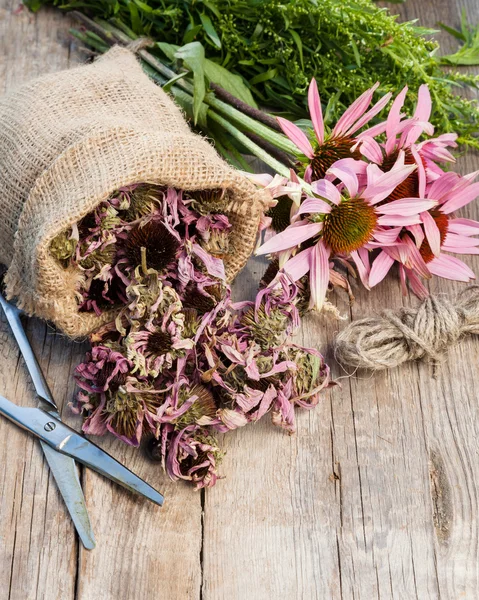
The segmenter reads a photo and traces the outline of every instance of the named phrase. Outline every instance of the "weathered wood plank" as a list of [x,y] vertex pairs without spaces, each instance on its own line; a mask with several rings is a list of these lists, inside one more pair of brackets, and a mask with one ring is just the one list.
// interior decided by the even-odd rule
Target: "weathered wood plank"
[[[40,598],[65,599],[74,598],[77,566],[77,543],[74,531],[59,494],[49,472],[38,443],[31,437],[2,419],[0,423],[0,464],[5,465],[0,474],[0,597],[15,600]],[[69,67],[70,48],[66,36],[68,21],[54,11],[48,11],[40,20],[25,12],[14,14],[19,2],[4,0],[0,4],[0,90],[6,90],[41,73]],[[52,337],[44,324],[32,321],[29,326],[29,332],[39,356],[47,378],[54,388],[57,401],[61,407],[72,390],[69,365],[79,359],[78,348],[58,338],[53,348]],[[32,405],[34,392],[14,341],[4,320],[0,324],[0,371],[1,393],[19,404]]]
[[[452,350],[444,366],[435,374],[429,364],[409,365],[388,373],[360,373],[341,381],[343,388],[331,390],[317,409],[299,418],[298,433],[293,437],[284,436],[266,422],[237,432],[224,440],[228,453],[223,466],[229,481],[206,493],[204,545],[204,600],[219,600],[226,597],[265,600],[272,598],[349,599],[398,598],[402,599],[473,598],[478,597],[478,530],[477,521],[479,476],[477,434],[479,427],[477,408],[479,385],[474,374],[479,352],[476,340],[471,340]],[[420,17],[422,25],[433,26],[440,20],[458,26],[461,7],[466,6],[472,22],[479,21],[479,6],[473,0],[463,3],[410,0],[396,9],[407,19]],[[357,289],[357,301],[350,309],[350,318],[360,318],[386,306],[394,308],[415,303],[414,298],[402,299],[399,283],[389,280],[370,293]],[[316,317],[309,319],[303,328],[302,342],[324,349],[344,323]],[[258,276],[256,263],[251,261],[237,288],[253,293]],[[434,280],[432,290],[437,293],[457,293],[462,285]],[[471,155],[457,165],[464,173],[479,167],[477,156]],[[441,34],[445,51],[454,51],[454,42]],[[470,218],[478,218],[479,210],[473,206],[464,211]],[[466,262],[478,271],[479,258],[466,257]],[[349,313],[343,299],[339,300],[342,313]],[[334,365],[336,378],[345,374]]]
[[[165,493],[167,498],[164,510],[137,498],[90,472],[84,474],[84,490],[97,541],[97,549],[89,553],[79,548],[74,530],[37,444],[32,438],[5,421],[0,420],[0,435],[4,441],[0,450],[0,462],[6,466],[0,474],[0,597],[22,600],[33,598],[65,600],[75,598],[110,600],[141,598],[196,600],[200,595],[201,497],[187,487],[167,482],[158,465],[147,463],[141,454],[112,441],[106,442],[108,451]],[[70,19],[53,10],[44,10],[34,16],[26,11],[13,14],[19,3],[9,0],[0,0],[0,89],[5,90],[42,73],[57,71],[84,58],[71,50],[69,34]],[[39,321],[29,322],[29,336],[66,421],[79,428],[81,423],[66,406],[74,394],[73,370],[83,356],[87,346],[69,342]],[[7,325],[2,321],[0,332],[1,363],[0,368],[1,393],[22,405],[32,401],[32,390]]]
[[[408,365],[393,372],[373,375],[360,373],[327,394],[319,407],[298,417],[298,435],[287,436],[266,422],[226,436],[227,453],[222,469],[227,478],[204,495],[204,541],[202,546],[201,497],[182,485],[168,483],[157,467],[144,461],[139,453],[109,440],[104,447],[166,494],[165,509],[154,508],[88,471],[84,476],[86,495],[99,546],[92,552],[78,551],[73,530],[36,442],[11,425],[0,420],[0,460],[5,466],[0,475],[0,596],[15,599],[32,598],[133,599],[140,598],[269,600],[273,598],[335,599],[410,598],[476,598],[478,594],[478,434],[476,366],[479,352],[477,341],[471,340],[452,350],[435,378],[429,365]],[[71,59],[67,34],[68,20],[53,11],[15,15],[16,1],[0,0],[0,90],[39,74],[66,67]],[[29,323],[29,335],[60,404],[72,398],[74,386],[70,375],[86,347],[65,342],[36,320]],[[30,402],[31,388],[5,322],[0,326],[0,392],[20,403]],[[457,24],[461,6],[467,6],[471,20],[479,20],[479,10],[474,0],[451,2],[409,0],[398,9],[405,18],[421,17],[422,24],[432,26],[439,20]],[[341,312],[357,318],[385,306],[397,307],[415,300],[402,300],[398,284],[390,281],[368,294],[357,289],[357,302],[350,310],[343,296],[336,296]],[[324,348],[344,323],[321,317],[308,319],[298,342]],[[263,267],[254,259],[235,285],[237,296],[252,295]],[[435,281],[432,290],[451,293],[461,285]],[[459,166],[464,171],[478,167],[477,157],[471,156]],[[465,211],[470,218],[479,217],[479,210],[472,206]],[[479,258],[465,258],[472,267],[479,269]],[[79,426],[65,407],[62,417]],[[447,50],[454,43],[442,35]],[[335,366],[336,378],[345,374]]]

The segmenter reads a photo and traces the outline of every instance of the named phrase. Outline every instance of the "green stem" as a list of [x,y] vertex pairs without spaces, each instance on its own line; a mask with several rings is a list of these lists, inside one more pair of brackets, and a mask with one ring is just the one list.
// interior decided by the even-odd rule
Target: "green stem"
[[[249,131],[261,136],[267,141],[283,151],[296,156],[298,152],[297,146],[284,135],[277,132],[226,103],[218,99],[212,94],[207,94],[203,101],[221,114],[229,118]],[[141,49],[138,53],[144,61],[168,79],[177,77],[177,73],[162,63],[160,60],[145,49]],[[116,37],[118,41],[124,44],[129,44],[132,40],[124,33],[109,23],[102,20],[98,19],[94,22],[97,27],[101,27],[105,29],[105,33]],[[187,81],[181,80],[176,84],[186,92],[193,95],[194,91],[193,85]]]
[[246,135],[241,132],[228,121],[221,116],[211,110],[208,114],[208,118],[215,122],[228,132],[248,150],[254,155],[261,160],[279,174],[286,177],[289,177],[289,169],[271,156],[248,138]]

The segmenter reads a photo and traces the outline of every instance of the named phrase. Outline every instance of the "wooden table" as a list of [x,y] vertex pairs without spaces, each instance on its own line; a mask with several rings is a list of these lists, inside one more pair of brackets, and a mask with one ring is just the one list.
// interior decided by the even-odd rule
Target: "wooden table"
[[[163,510],[130,495],[89,470],[81,473],[98,548],[88,553],[80,545],[36,440],[0,419],[0,600],[52,599],[65,600],[206,600],[421,599],[471,599],[479,598],[478,549],[479,458],[478,454],[479,340],[470,338],[451,350],[436,375],[428,364],[411,364],[390,372],[349,378],[335,365],[333,371],[343,385],[327,393],[315,411],[298,415],[298,433],[290,437],[272,426],[267,420],[228,435],[224,442],[227,454],[221,469],[227,478],[205,493],[194,493],[187,485],[170,483],[157,466],[146,461],[139,452],[107,439],[103,446],[167,495]],[[15,13],[20,0],[0,0],[0,92],[43,73],[58,71],[84,60],[68,33],[70,19],[50,9],[33,16],[26,11]],[[28,334],[67,422],[80,427],[67,405],[75,392],[71,374],[88,346],[64,340],[41,321],[29,320]],[[20,404],[31,403],[32,388],[5,321],[0,322],[0,392]],[[432,26],[439,20],[457,26],[463,5],[474,23],[479,20],[478,0],[410,0],[397,9],[408,19],[419,17],[424,25]],[[343,294],[334,297],[342,313],[356,319],[383,307],[415,303],[414,298],[403,300],[397,280],[390,279],[368,294],[357,289],[357,302],[350,308]],[[305,323],[299,342],[323,348],[332,362],[327,345],[346,323],[316,316]],[[236,283],[236,297],[252,296],[263,267],[253,259]],[[431,291],[454,293],[462,286],[434,279]],[[457,165],[464,172],[479,168],[478,158],[471,153]],[[478,206],[471,205],[464,211],[469,217],[479,218]],[[479,257],[467,257],[465,261],[479,272]],[[451,48],[450,39],[441,35],[445,48]]]

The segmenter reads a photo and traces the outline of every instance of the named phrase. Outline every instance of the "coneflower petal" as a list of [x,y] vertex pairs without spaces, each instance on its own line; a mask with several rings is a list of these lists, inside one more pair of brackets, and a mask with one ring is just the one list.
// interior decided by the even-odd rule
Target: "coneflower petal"
[[380,214],[390,215],[407,216],[417,215],[417,214],[431,209],[437,205],[436,200],[431,200],[419,198],[402,198],[402,199],[389,202],[376,208],[376,211]]
[[399,125],[401,117],[401,109],[404,103],[405,97],[408,90],[406,85],[396,97],[393,102],[387,118],[385,130],[387,139],[385,148],[386,154],[390,154],[394,149],[396,142],[397,129]]
[[434,199],[438,201],[442,201],[445,197],[455,186],[459,180],[459,176],[457,173],[449,172],[441,176],[432,183],[428,191],[428,197]]
[[331,205],[324,201],[318,198],[307,198],[302,204],[294,217],[307,213],[311,214],[318,213],[323,214],[327,214],[331,212]]
[[329,256],[330,252],[328,248],[327,249],[321,240],[313,247],[311,257],[310,282],[310,291],[311,293],[310,308],[315,308],[320,311],[324,303],[329,282]]
[[306,221],[299,221],[290,226],[286,229],[269,240],[259,248],[256,252],[257,255],[261,255],[293,248],[298,245],[316,235],[322,230],[322,223],[309,223]]
[[372,264],[372,265],[369,277],[369,286],[373,287],[383,280],[387,274],[390,270],[395,261],[392,257],[388,255],[385,251],[382,251],[376,258]]
[[479,246],[479,239],[448,232],[444,241],[444,245],[446,245],[452,248],[461,248]]
[[277,120],[281,128],[287,137],[310,159],[314,158],[314,151],[312,146],[310,142],[304,132],[300,129],[293,123],[281,117],[277,117]]
[[383,155],[381,147],[372,137],[364,136],[360,141],[359,150],[364,157],[373,162],[380,165],[383,160]]
[[401,266],[406,277],[408,278],[410,286],[413,292],[416,296],[422,300],[427,298],[429,296],[429,292],[414,271],[405,267]]
[[424,227],[425,234],[431,250],[435,257],[439,256],[441,249],[441,236],[440,231],[437,225],[435,220],[429,212],[425,211],[426,212],[422,212],[420,216],[423,223]]
[[334,175],[336,177],[345,185],[351,198],[355,197],[358,193],[359,183],[357,175],[352,168],[344,164],[338,166],[338,163],[334,163],[336,164],[328,169],[328,174]]
[[314,193],[332,202],[337,205],[340,204],[341,196],[335,185],[329,181],[325,179],[321,179],[312,183],[311,186]]
[[400,166],[395,166],[389,171],[380,175],[377,172],[377,165],[371,164],[367,166],[368,183],[366,189],[363,193],[364,197],[368,199],[370,204],[375,204],[383,200],[392,193],[392,191],[408,177],[417,168],[415,164]]
[[443,213],[448,214],[457,210],[468,204],[479,196],[479,182],[470,185],[467,189],[454,190],[450,195],[448,200],[442,205],[441,210]]
[[360,118],[369,105],[375,92],[379,85],[378,81],[373,87],[369,89],[353,102],[350,107],[346,110],[338,121],[332,132],[332,136],[340,136],[351,127],[353,126],[356,121]]
[[407,248],[408,256],[406,263],[408,267],[414,270],[424,278],[430,278],[431,274],[426,264],[417,247],[413,241],[410,237],[406,235],[403,240]]
[[323,144],[324,140],[324,124],[321,103],[316,80],[313,78],[310,83],[308,94],[308,102],[309,110],[314,129],[317,139],[320,144]]
[[367,123],[383,109],[389,101],[393,93],[388,92],[367,112],[343,135],[348,136],[352,135]]
[[448,279],[465,282],[475,279],[475,273],[464,263],[455,257],[442,254],[439,257],[435,258],[428,264],[429,270],[432,274]]
[[357,251],[351,252],[351,257],[355,264],[360,278],[362,282],[366,289],[370,289],[369,284],[369,274],[370,270],[369,257],[369,253],[366,249],[362,248]]
[[283,271],[294,281],[301,279],[310,269],[311,261],[311,256],[313,249],[312,247],[304,250],[300,252],[293,257],[288,260],[283,267]]
[[412,216],[394,215],[383,215],[378,217],[377,221],[378,225],[385,226],[405,226],[417,224],[422,223],[418,214]]
[[460,218],[450,219],[448,225],[448,232],[455,233],[463,235],[479,235],[479,222],[470,219]]

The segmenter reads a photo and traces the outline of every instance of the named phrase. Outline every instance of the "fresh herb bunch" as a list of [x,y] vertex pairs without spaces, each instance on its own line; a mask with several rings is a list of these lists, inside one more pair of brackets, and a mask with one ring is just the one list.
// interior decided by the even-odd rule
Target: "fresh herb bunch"
[[[203,44],[207,56],[233,73],[241,75],[253,94],[255,101],[277,113],[282,113],[298,119],[306,116],[305,91],[312,76],[317,79],[321,97],[328,101],[328,115],[334,121],[358,95],[377,81],[382,82],[379,92],[397,91],[407,84],[412,92],[424,83],[428,84],[435,105],[433,121],[438,134],[455,131],[459,133],[459,142],[479,148],[479,142],[473,135],[479,125],[479,112],[475,103],[455,95],[452,90],[459,85],[477,86],[478,77],[442,71],[437,43],[423,37],[433,31],[408,23],[400,23],[385,9],[379,8],[370,0],[281,0],[113,0],[29,0],[25,3],[34,11],[44,4],[52,4],[64,10],[79,9],[94,17],[111,19],[116,26],[139,35],[146,35],[157,41],[181,45],[197,40]],[[417,98],[411,93],[405,106],[406,112],[410,112]]]

